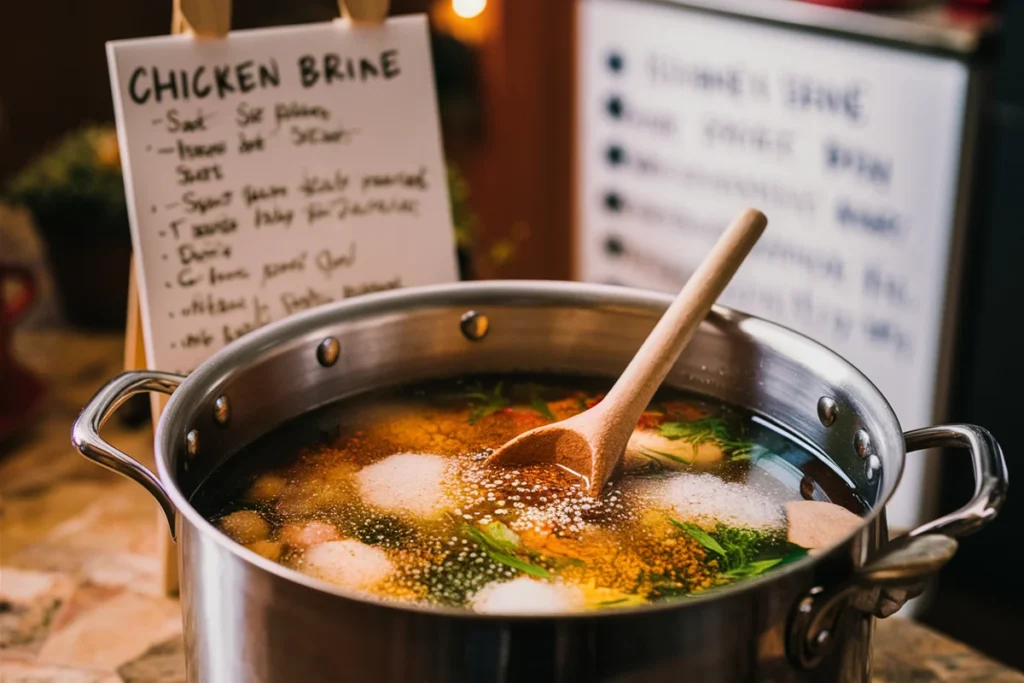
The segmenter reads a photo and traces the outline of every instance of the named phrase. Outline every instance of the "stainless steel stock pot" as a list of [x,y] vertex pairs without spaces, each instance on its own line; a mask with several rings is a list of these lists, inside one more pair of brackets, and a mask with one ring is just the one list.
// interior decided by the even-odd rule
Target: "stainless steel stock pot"
[[[1007,474],[1001,450],[987,430],[969,425],[946,425],[904,433],[884,396],[858,370],[831,351],[783,327],[719,307],[705,321],[666,382],[758,413],[786,426],[828,455],[874,509],[857,532],[826,554],[813,555],[776,572],[703,597],[628,610],[557,617],[490,617],[452,610],[379,604],[273,563],[232,542],[198,514],[189,501],[203,480],[240,449],[288,420],[343,397],[386,385],[470,372],[549,371],[615,376],[622,370],[669,303],[671,297],[624,288],[556,282],[484,282],[414,288],[374,294],[311,310],[257,330],[224,348],[187,377],[149,370],[119,375],[96,394],[73,427],[73,442],[85,456],[144,485],[161,504],[177,540],[188,676],[191,683],[410,683],[679,682],[819,681],[868,683],[870,676],[872,625],[919,592],[956,551],[956,538],[978,531],[997,514],[1007,490]],[[907,452],[938,447],[963,447],[974,461],[975,496],[965,507],[889,542],[883,508],[898,484]],[[156,475],[101,439],[99,431],[107,417],[131,395],[150,391],[173,393],[155,431]]]

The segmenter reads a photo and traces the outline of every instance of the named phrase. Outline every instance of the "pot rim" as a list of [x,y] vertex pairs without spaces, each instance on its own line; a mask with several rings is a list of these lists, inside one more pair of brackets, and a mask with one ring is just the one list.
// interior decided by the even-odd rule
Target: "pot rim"
[[[672,302],[674,296],[655,291],[623,286],[548,280],[494,280],[408,287],[369,294],[313,308],[266,325],[222,347],[188,375],[170,397],[154,432],[156,471],[177,513],[177,525],[186,522],[236,557],[282,579],[313,590],[376,607],[440,617],[492,621],[551,621],[627,617],[702,606],[710,601],[734,597],[758,590],[804,571],[837,552],[876,523],[899,484],[905,467],[906,451],[898,453],[897,466],[877,501],[857,528],[829,546],[767,574],[724,587],[709,589],[682,599],[624,608],[560,614],[529,613],[513,614],[483,614],[464,609],[387,601],[312,577],[268,559],[233,541],[203,517],[182,493],[168,468],[168,455],[162,445],[171,443],[170,424],[186,411],[192,394],[222,375],[223,367],[254,351],[262,353],[296,337],[298,330],[308,331],[350,319],[439,306],[479,305],[484,298],[506,305],[525,300],[534,305],[566,305],[574,302],[616,307],[635,307],[662,311]],[[709,315],[742,327],[744,331],[760,338],[785,338],[787,344],[800,344],[802,351],[839,365],[872,393],[900,433],[902,429],[892,407],[874,383],[842,356],[807,336],[782,325],[717,304]]]

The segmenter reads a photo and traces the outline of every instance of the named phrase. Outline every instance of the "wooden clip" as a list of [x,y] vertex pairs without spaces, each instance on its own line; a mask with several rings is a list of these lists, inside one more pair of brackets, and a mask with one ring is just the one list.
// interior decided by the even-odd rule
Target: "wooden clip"
[[[198,37],[209,38],[221,38],[229,33],[231,25],[231,0],[173,0],[171,32],[176,34],[191,33]],[[130,295],[126,333],[125,366],[128,370],[147,368],[143,339],[143,329],[134,259],[133,260],[129,285]],[[158,551],[161,557],[160,572],[161,587],[165,594],[172,595],[178,591],[177,547],[168,533],[163,513],[159,512],[155,521],[158,538]],[[389,0],[338,0],[342,16],[356,23],[369,24],[379,24],[385,20],[389,11]],[[151,405],[154,429],[166,403],[166,396],[154,394]]]
[[[173,34],[191,33],[198,37],[217,38],[226,36],[230,32],[231,14],[231,0],[173,0],[171,30]],[[129,371],[148,368],[144,345],[144,333],[134,256],[131,262],[129,284],[129,295],[125,341],[125,369]],[[173,595],[178,592],[177,548],[167,529],[162,510],[157,512],[155,526],[158,542],[160,587],[165,595]],[[151,397],[151,408],[154,431],[167,401],[167,396],[154,394]]]
[[355,23],[374,24],[382,23],[387,17],[389,10],[389,0],[338,0],[341,15]]
[[[139,297],[138,282],[134,259],[132,257],[129,280],[129,293],[124,355],[124,366],[127,371],[147,369],[147,365],[144,344],[144,332]],[[178,591],[177,552],[176,544],[169,535],[163,511],[157,509],[154,529],[157,536],[157,550],[160,560],[158,567],[158,577],[160,588],[165,595],[175,595]],[[151,414],[154,431],[167,401],[166,395],[154,393],[150,395]]]
[[172,31],[176,33],[190,32],[199,37],[208,38],[222,38],[229,33],[231,25],[231,15],[232,5],[231,0],[174,0],[174,12],[172,22]]

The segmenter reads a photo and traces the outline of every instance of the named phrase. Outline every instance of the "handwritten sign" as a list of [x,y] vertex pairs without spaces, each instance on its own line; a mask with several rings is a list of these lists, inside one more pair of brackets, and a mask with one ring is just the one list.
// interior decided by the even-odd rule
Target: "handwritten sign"
[[[905,429],[923,426],[933,421],[953,238],[968,78],[967,68],[955,60],[658,4],[618,0],[590,0],[580,3],[580,94],[578,271],[580,278],[677,292],[737,210],[752,205],[768,214],[770,226],[720,302],[793,328],[837,351],[870,377],[891,402]],[[911,457],[889,521],[908,526],[920,520],[925,492],[925,463]]]
[[108,43],[108,55],[140,286],[148,365],[187,373],[217,349],[252,330],[297,311],[378,290],[457,280],[456,257],[426,21],[419,16],[395,18],[378,27],[352,27],[345,22],[235,32],[223,41],[173,36]]

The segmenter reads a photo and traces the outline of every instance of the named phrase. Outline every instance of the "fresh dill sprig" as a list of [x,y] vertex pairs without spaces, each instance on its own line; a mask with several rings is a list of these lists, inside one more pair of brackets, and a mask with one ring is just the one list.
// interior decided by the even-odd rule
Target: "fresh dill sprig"
[[708,532],[691,523],[684,523],[670,518],[669,521],[704,547],[717,555],[720,571],[719,584],[729,583],[737,579],[759,576],[771,569],[797,560],[808,554],[806,549],[787,541],[780,543],[770,535],[747,529],[734,528],[720,525],[712,532]]
[[[669,440],[681,440],[695,448],[705,443],[711,443],[717,446],[733,460],[748,460],[755,459],[764,453],[766,449],[747,440],[732,438],[725,420],[720,417],[708,417],[697,420],[665,422],[658,427],[659,434]],[[673,456],[657,451],[651,451],[655,454],[671,458]]]
[[489,394],[479,382],[474,382],[463,395],[471,404],[471,408],[469,416],[469,424],[474,425],[480,420],[508,406],[510,401],[503,395],[503,382],[499,381]]
[[529,401],[531,408],[547,419],[554,421],[556,418],[552,412],[548,404],[541,395],[541,387],[531,383],[528,388],[529,392]]

